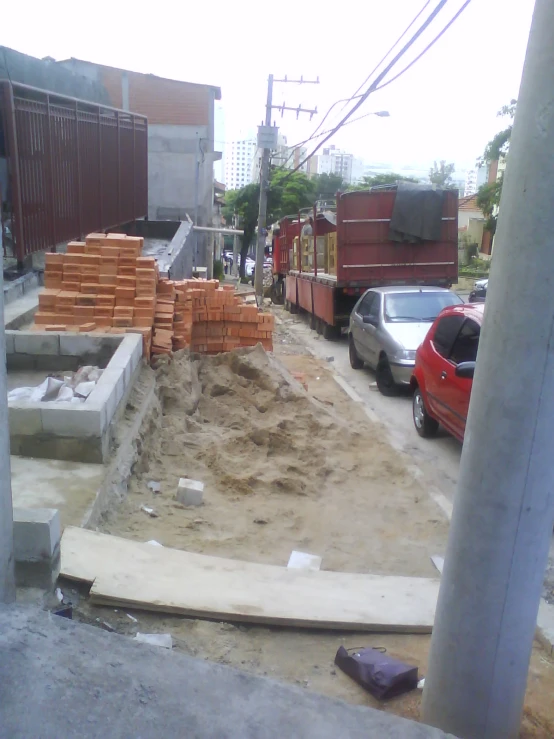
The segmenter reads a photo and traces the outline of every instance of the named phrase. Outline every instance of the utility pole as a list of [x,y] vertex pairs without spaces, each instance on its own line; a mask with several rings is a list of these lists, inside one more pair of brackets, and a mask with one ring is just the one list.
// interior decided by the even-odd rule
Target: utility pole
[[[259,209],[258,222],[258,232],[255,273],[255,293],[260,300],[263,296],[263,269],[265,249],[267,217],[267,199],[269,187],[269,173],[270,155],[272,146],[268,136],[271,137],[271,119],[273,107],[280,110],[282,116],[285,111],[295,111],[298,119],[300,113],[310,113],[310,119],[317,113],[317,108],[313,110],[304,109],[300,106],[294,108],[286,106],[284,102],[281,106],[273,106],[272,102],[274,77],[271,73],[268,78],[268,83],[265,122],[263,129],[263,151],[261,163]],[[275,80],[281,83],[308,84],[319,84],[319,78],[315,81],[304,80],[301,76],[299,80],[289,80],[286,76],[281,80]],[[261,146],[262,138],[262,130],[258,132],[258,146]],[[275,127],[275,146],[276,142],[277,131]]]
[[[259,212],[258,219],[258,234],[255,269],[255,293],[259,298],[263,298],[263,269],[265,249],[266,234],[267,200],[269,185],[269,174],[270,148],[266,146],[263,150],[261,163],[260,182]],[[273,81],[273,75],[270,74],[268,80],[265,124],[266,128],[271,128],[272,103]]]
[[554,266],[552,193],[554,189],[554,45],[554,3],[550,0],[536,0],[501,199],[495,250],[461,462],[460,475],[445,558],[423,698],[423,721],[464,739],[514,739],[519,736],[530,659],[554,518],[554,460],[551,449],[554,436]]
[[[7,395],[6,360],[6,350],[4,320],[4,303],[3,298],[0,302],[0,603],[12,603],[15,599],[15,588],[13,538],[13,518],[10,461],[10,448]],[[3,296],[3,271],[0,271],[0,283],[1,293]],[[2,237],[4,237],[0,228],[0,253],[3,253]]]
[[[238,236],[236,233],[233,238],[233,255],[232,274],[235,278],[238,274]],[[238,214],[234,214],[234,219],[233,228],[238,230],[240,218]]]

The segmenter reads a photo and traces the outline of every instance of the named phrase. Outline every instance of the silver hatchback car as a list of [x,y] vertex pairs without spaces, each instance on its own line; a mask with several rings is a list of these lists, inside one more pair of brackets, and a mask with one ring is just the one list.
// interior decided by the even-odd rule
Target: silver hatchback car
[[400,386],[409,384],[415,362],[416,350],[422,342],[433,322],[443,308],[464,302],[459,296],[448,289],[418,286],[376,287],[365,292],[352,311],[349,327],[349,351],[351,367],[361,369],[366,363],[376,371],[377,386],[383,395],[396,395]]

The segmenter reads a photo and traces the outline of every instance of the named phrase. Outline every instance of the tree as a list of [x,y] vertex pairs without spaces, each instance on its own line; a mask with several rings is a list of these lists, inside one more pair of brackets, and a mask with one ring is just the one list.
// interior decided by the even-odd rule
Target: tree
[[[286,215],[296,214],[301,209],[313,205],[314,195],[314,185],[302,171],[292,173],[286,169],[276,168],[270,171],[267,214],[267,224],[272,223]],[[231,219],[234,213],[240,216],[240,226],[244,231],[241,249],[240,276],[244,278],[246,257],[251,246],[255,239],[259,207],[259,184],[252,183],[240,189],[226,192],[223,214],[226,219]]]
[[415,178],[409,177],[393,172],[379,174],[368,176],[364,176],[359,183],[348,188],[350,191],[355,190],[366,190],[372,187],[391,185],[397,184],[399,182],[409,182],[416,183],[419,181]]
[[314,193],[317,199],[328,200],[335,197],[336,192],[346,190],[346,184],[340,175],[332,173],[325,173],[315,176],[312,180],[314,189]]
[[[506,158],[508,155],[517,101],[512,99],[509,105],[504,106],[498,113],[498,117],[510,117],[510,122],[507,127],[495,135],[485,148],[483,155],[477,162],[478,166],[490,165],[501,158]],[[485,229],[494,235],[496,228],[503,183],[503,173],[495,182],[482,185],[479,189],[477,195],[477,203],[486,218]]]
[[432,184],[445,188],[452,187],[452,175],[455,169],[455,164],[451,163],[447,164],[445,160],[441,160],[438,164],[436,160],[429,171],[429,179]]

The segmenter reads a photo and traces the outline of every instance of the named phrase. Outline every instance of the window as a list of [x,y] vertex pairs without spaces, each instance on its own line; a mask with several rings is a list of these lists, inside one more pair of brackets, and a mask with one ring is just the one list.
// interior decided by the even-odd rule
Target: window
[[464,319],[463,315],[456,315],[454,316],[446,316],[440,320],[437,326],[433,337],[432,342],[437,352],[447,359],[453,344],[459,332]]
[[359,304],[356,312],[363,317],[364,316],[369,315],[371,307],[377,294],[373,292],[368,292],[363,298]]
[[476,361],[480,332],[480,326],[472,320],[468,318],[463,325],[452,347],[449,359],[456,364],[463,362]]
[[464,302],[456,294],[448,291],[440,292],[419,291],[406,293],[393,293],[386,296],[385,307],[385,321],[390,322],[433,322],[443,308]]
[[375,298],[372,302],[370,308],[369,315],[377,320],[379,317],[381,302],[381,296],[379,293],[375,293]]

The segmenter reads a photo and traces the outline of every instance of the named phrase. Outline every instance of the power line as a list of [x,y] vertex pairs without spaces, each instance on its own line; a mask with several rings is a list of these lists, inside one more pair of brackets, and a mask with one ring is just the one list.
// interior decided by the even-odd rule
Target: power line
[[[310,154],[291,171],[289,176],[300,169],[321,147],[333,135],[342,127],[351,116],[365,101],[369,95],[379,89],[379,84],[387,74],[414,43],[446,4],[448,0],[441,0],[422,25],[387,66],[379,75],[349,112],[343,118],[326,138],[321,141]],[[438,41],[454,21],[469,4],[472,0],[466,0],[463,6],[454,17],[440,32],[431,43],[424,52],[417,57],[418,60],[428,48]],[[395,77],[395,80],[402,74],[410,68],[411,64]]]
[[316,134],[322,126],[334,107],[342,102],[345,104],[341,110],[342,110],[347,106],[345,105],[362,96],[358,94],[362,88],[385,61],[392,52],[404,37],[430,3],[432,0],[426,0],[424,5],[403,32],[389,49],[385,55],[368,75],[350,98],[339,100],[332,104],[323,118],[313,132],[309,139],[314,138]]

